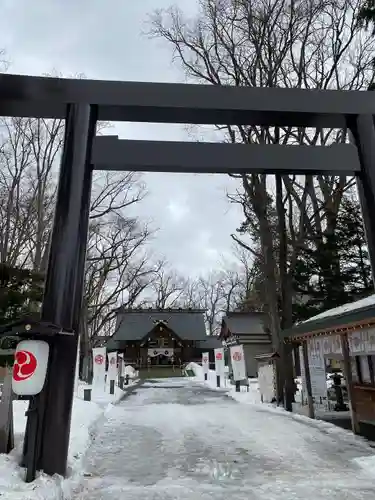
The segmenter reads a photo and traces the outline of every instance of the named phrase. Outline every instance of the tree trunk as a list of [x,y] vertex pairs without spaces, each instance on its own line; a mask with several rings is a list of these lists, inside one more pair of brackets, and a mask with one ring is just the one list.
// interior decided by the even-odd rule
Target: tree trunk
[[[280,301],[280,316],[281,330],[285,328],[290,318],[291,300],[292,296],[288,296],[288,280],[289,282],[287,259],[287,233],[285,219],[285,210],[283,200],[283,196],[282,179],[280,175],[276,175],[276,205],[278,220],[279,246],[279,265]],[[295,391],[292,349],[291,345],[285,343],[280,340],[279,356],[280,354],[279,368],[281,371],[280,381],[283,385],[284,393],[284,406],[287,411],[292,411],[292,404],[294,401],[294,395]]]

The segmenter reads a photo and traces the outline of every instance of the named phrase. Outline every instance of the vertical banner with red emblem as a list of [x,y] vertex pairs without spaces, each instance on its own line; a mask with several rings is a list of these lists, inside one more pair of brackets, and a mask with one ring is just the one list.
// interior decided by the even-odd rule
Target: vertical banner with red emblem
[[233,380],[236,381],[247,380],[246,366],[243,347],[242,345],[236,345],[230,347],[230,352],[231,362],[233,373]]
[[104,391],[105,387],[106,360],[106,347],[99,347],[97,348],[93,348],[92,353],[93,351],[93,389],[97,390]]
[[117,351],[109,353],[108,354],[108,372],[107,377],[108,375],[108,381],[115,380],[116,380],[117,376]]
[[215,369],[216,375],[221,377],[224,378],[225,370],[224,349],[225,348],[216,348],[214,352],[215,352]]
[[204,374],[208,374],[209,370],[209,354],[210,353],[206,352],[202,354],[202,364],[203,372]]

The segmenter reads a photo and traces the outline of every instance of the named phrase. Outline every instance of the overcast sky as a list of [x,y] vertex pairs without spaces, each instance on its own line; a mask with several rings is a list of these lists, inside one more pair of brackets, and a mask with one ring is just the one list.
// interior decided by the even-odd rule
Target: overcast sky
[[[172,4],[177,4],[187,13],[194,14],[197,0],[0,0],[1,9],[0,24],[0,46],[6,50],[7,59],[11,60],[10,73],[38,75],[55,72],[68,76],[82,73],[88,78],[99,79],[171,82],[182,82],[185,76],[179,65],[171,62],[172,51],[166,42],[149,39],[142,34],[148,14],[157,8],[165,8]],[[147,173],[143,175],[150,193],[142,205],[137,207],[137,214],[147,219],[151,218],[160,229],[153,246],[156,252],[165,256],[173,266],[188,275],[195,275],[216,268],[221,255],[229,256],[231,252],[231,235],[242,219],[240,210],[227,202],[225,194],[227,190],[233,190],[234,181],[227,176],[160,174]],[[120,124],[109,131],[123,138],[171,140],[194,140],[184,127],[153,124]]]

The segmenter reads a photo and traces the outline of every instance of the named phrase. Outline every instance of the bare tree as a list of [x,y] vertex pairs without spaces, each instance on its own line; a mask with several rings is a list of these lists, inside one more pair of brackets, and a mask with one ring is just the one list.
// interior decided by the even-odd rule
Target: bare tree
[[[371,35],[363,32],[359,28],[357,17],[362,1],[355,0],[291,2],[286,0],[200,0],[200,13],[195,19],[187,19],[178,8],[156,12],[152,18],[151,34],[166,39],[173,47],[175,58],[181,63],[189,79],[217,85],[285,87],[357,90],[367,88],[374,80],[373,61],[375,42]],[[334,231],[338,207],[347,182],[346,177],[319,176],[316,184],[311,177],[306,179],[302,190],[296,187],[300,180],[283,175],[284,188],[279,182],[277,208],[280,231],[288,220],[293,236],[275,249],[267,203],[270,184],[264,174],[242,175],[242,197],[245,215],[251,211],[255,216],[259,227],[261,260],[274,345],[277,350],[280,344],[279,299],[279,278],[292,275],[295,253],[305,236],[308,223],[316,230],[321,223],[321,235],[325,231]],[[324,144],[346,140],[346,131],[285,128],[233,126],[220,127],[228,141],[249,143]],[[292,295],[284,291],[285,323],[290,323],[290,307]],[[285,259],[285,250],[295,252]]]
[[31,146],[28,139],[23,132],[23,119],[3,120],[1,122],[0,176],[0,197],[1,201],[0,208],[0,262],[14,266],[19,263],[20,259],[25,256],[28,240],[28,231],[32,210],[31,197],[27,190],[28,176],[32,164],[31,155]]
[[116,312],[119,306],[131,307],[138,303],[142,295],[148,287],[152,279],[160,269],[151,263],[148,255],[144,247],[152,234],[147,225],[142,225],[137,219],[127,218],[115,214],[91,220],[86,269],[85,291],[82,311],[81,334],[81,348],[84,361],[86,375],[92,348],[100,338],[115,334]]
[[195,279],[186,279],[185,281],[184,290],[182,295],[175,305],[184,309],[202,309],[204,306],[202,300],[203,299],[202,295],[202,291],[199,285],[200,285],[199,280]]
[[[0,140],[0,262],[44,273],[46,269],[50,232],[52,228],[58,173],[58,166],[63,142],[64,120],[21,119],[16,118],[1,120]],[[82,315],[83,344],[86,352],[90,343],[86,340],[100,333],[108,333],[114,318],[113,310],[126,295],[126,302],[132,305],[148,284],[149,265],[143,247],[151,235],[150,229],[127,215],[131,206],[142,201],[147,192],[139,174],[129,172],[121,173],[107,173],[95,172],[94,177],[90,213],[89,255],[86,276],[86,293]]]
[[165,260],[160,260],[156,263],[159,269],[157,273],[154,275],[150,290],[153,296],[152,301],[153,306],[160,309],[176,307],[181,305],[181,300],[184,295],[188,285],[184,277],[171,268]]
[[64,130],[64,120],[27,119],[23,125],[23,133],[31,147],[31,154],[32,170],[29,176],[29,185],[32,193],[30,201],[32,208],[29,229],[29,238],[28,242],[30,263],[33,269],[37,271],[45,272],[47,267],[47,261],[50,232],[52,228],[56,190],[57,167],[63,142]]
[[200,278],[199,283],[202,295],[202,306],[205,311],[205,316],[208,333],[211,335],[216,335],[218,328],[218,319],[223,307],[224,289],[224,285],[222,280],[223,276],[220,272],[213,272],[204,278]]

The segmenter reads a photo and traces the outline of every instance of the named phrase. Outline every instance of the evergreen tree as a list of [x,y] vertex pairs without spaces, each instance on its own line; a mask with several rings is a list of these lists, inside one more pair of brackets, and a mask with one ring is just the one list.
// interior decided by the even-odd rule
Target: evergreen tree
[[42,300],[44,279],[42,275],[26,269],[11,267],[5,264],[0,264],[0,324],[5,324],[13,321],[39,308]]
[[[9,323],[39,309],[42,301],[44,280],[42,275],[29,270],[11,267],[5,264],[0,264],[0,325]],[[18,341],[17,339],[10,337],[0,337],[0,349],[14,349]],[[13,360],[13,356],[0,356],[0,366],[12,364]]]
[[296,299],[293,309],[294,321],[301,321],[322,312],[359,299],[372,293],[373,289],[368,251],[367,250],[360,206],[357,200],[349,196],[344,196],[337,220],[337,226],[334,235],[323,235],[323,239],[310,238],[299,257],[294,278],[294,290],[296,294]]
[[363,24],[364,24],[367,29],[371,23],[372,24],[374,28],[374,32],[375,30],[375,0],[365,0],[359,14],[359,21]]

